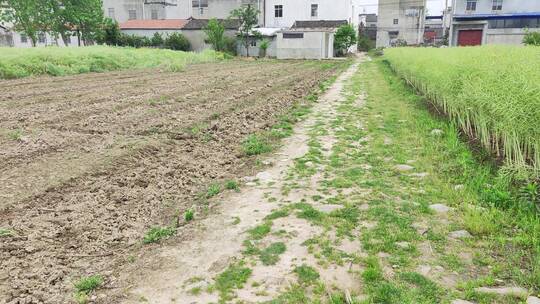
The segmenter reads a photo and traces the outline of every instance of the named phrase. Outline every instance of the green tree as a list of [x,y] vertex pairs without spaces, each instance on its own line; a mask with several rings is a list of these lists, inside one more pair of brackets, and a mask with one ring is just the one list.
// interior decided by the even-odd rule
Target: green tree
[[536,32],[527,30],[526,34],[523,40],[524,45],[540,46],[540,32]]
[[23,33],[31,40],[32,46],[36,46],[38,33],[42,31],[45,28],[50,16],[50,9],[48,1],[24,0],[0,0],[0,12],[0,21],[5,21],[13,24],[14,30]]
[[63,18],[58,21],[62,24],[59,26],[65,26],[70,31],[76,31],[79,41],[79,46],[81,41],[84,41],[85,45],[91,44],[101,35],[102,28],[105,21],[102,9],[102,0],[60,0]]
[[207,40],[212,46],[214,50],[219,51],[223,51],[225,46],[224,37],[225,29],[224,25],[220,23],[217,19],[214,18],[209,20],[208,24],[203,30],[207,36]]
[[105,18],[102,28],[101,32],[97,39],[98,43],[110,45],[120,45],[121,37],[122,33],[121,32],[118,23],[114,20],[109,18]]
[[334,49],[337,50],[338,54],[345,54],[351,46],[357,42],[357,37],[356,32],[352,25],[346,24],[340,27],[337,31],[335,35],[334,44]]
[[267,49],[269,48],[270,42],[269,40],[265,39],[261,42],[261,43],[259,47],[260,52],[259,56],[265,58],[267,54]]
[[246,54],[249,58],[249,42],[250,44],[249,38],[252,33],[253,28],[258,24],[258,17],[259,11],[252,6],[248,4],[249,5],[233,10],[231,13],[231,17],[239,20],[240,25],[239,32],[239,36],[240,40],[246,49]]

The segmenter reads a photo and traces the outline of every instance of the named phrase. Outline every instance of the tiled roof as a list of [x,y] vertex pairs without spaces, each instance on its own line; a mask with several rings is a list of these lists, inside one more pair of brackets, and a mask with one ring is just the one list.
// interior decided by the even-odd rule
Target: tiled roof
[[347,20],[314,20],[312,21],[296,21],[292,27],[293,29],[304,28],[337,28],[345,24],[349,24]]
[[161,29],[163,30],[168,29],[182,29],[190,21],[185,19],[165,19],[163,20],[129,20],[119,25],[121,29]]

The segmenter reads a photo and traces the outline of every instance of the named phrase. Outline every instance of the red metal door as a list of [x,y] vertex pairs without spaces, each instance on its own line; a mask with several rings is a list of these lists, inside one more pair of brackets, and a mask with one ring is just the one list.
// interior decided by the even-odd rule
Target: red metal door
[[460,30],[458,36],[458,45],[461,46],[472,46],[481,45],[482,43],[483,30]]

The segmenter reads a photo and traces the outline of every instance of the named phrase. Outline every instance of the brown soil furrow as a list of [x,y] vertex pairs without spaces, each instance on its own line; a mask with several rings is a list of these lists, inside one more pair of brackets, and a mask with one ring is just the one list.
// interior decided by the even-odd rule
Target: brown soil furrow
[[[5,101],[16,99],[19,105],[29,105],[23,101],[28,98],[32,102],[36,102],[35,98],[40,96],[47,96],[53,93],[63,93],[66,91],[83,90],[87,92],[109,86],[114,83],[119,84],[128,83],[136,81],[148,81],[158,79],[164,80],[163,74],[168,75],[174,75],[179,73],[162,71],[154,68],[155,69],[131,70],[116,72],[81,74],[72,76],[60,77],[45,77],[29,78],[33,80],[29,82],[26,78],[17,80],[8,80],[0,81],[0,107]],[[180,73],[188,77],[192,77],[207,73],[207,75],[221,71],[220,64],[212,63],[196,64],[188,67]],[[235,67],[239,70],[251,64],[250,62],[239,62]],[[222,64],[229,65],[229,61]]]
[[[98,113],[112,104],[120,108],[131,106],[123,103],[130,101],[129,97],[147,94],[154,95],[160,94],[159,89],[165,88],[169,91],[183,91],[187,93],[200,90],[207,80],[201,81],[197,75],[192,76],[175,73],[162,74],[152,75],[150,80],[133,79],[129,82],[117,84],[112,82],[105,87],[101,84],[93,87],[86,92],[76,92],[72,90],[62,90],[56,95],[45,95],[36,93],[31,103],[26,105],[18,99],[14,102],[0,107],[0,127],[11,129],[18,128],[29,128],[43,120],[53,121],[64,120],[66,115],[89,115],[93,112]],[[230,73],[226,70],[213,72],[208,76],[215,82],[226,80]],[[259,73],[255,65],[246,70],[246,73]],[[179,88],[178,84],[183,82],[184,86]],[[44,103],[44,99],[50,101]]]
[[[66,147],[65,151],[53,151],[9,169],[9,175],[1,184],[9,183],[9,188],[0,188],[0,195],[13,201],[12,206],[0,208],[0,226],[15,230],[15,235],[2,238],[0,249],[0,268],[6,270],[8,277],[0,277],[0,297],[8,301],[24,298],[26,302],[62,303],[71,302],[73,295],[73,283],[78,277],[95,273],[105,276],[107,283],[114,287],[114,273],[128,263],[128,257],[139,248],[142,236],[150,225],[168,225],[174,217],[196,203],[197,195],[209,182],[231,177],[243,171],[249,159],[243,158],[238,147],[246,135],[268,127],[295,102],[307,94],[323,80],[333,74],[335,70],[321,71],[315,67],[296,63],[262,62],[242,63],[249,71],[245,73],[233,62],[219,65],[219,69],[234,71],[235,80],[221,90],[210,91],[213,69],[202,70],[199,78],[204,84],[200,87],[203,91],[193,95],[193,102],[173,103],[157,108],[155,113],[142,112],[140,107],[133,107],[131,116],[119,120],[103,113],[103,126],[91,130],[123,129],[132,131],[98,134],[59,132],[69,138],[61,143],[76,147]],[[165,133],[202,122],[211,123],[211,128],[207,129],[209,137],[195,135],[182,139],[170,140],[159,134],[124,136],[118,134],[131,134],[145,130],[144,126],[159,126]],[[79,124],[67,121],[69,127],[73,128]],[[79,145],[89,150],[85,154]],[[139,94],[138,89],[128,94]],[[24,155],[24,145],[19,152]]]

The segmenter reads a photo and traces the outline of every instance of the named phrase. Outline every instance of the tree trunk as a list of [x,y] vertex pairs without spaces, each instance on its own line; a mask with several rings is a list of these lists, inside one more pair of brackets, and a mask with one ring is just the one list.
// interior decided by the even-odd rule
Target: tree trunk
[[246,38],[246,46],[245,44],[246,50],[246,57],[249,57],[249,38]]
[[81,36],[80,31],[81,30],[77,29],[78,46],[81,47]]

